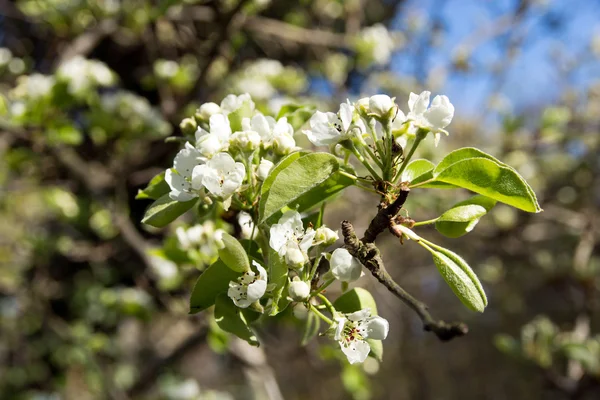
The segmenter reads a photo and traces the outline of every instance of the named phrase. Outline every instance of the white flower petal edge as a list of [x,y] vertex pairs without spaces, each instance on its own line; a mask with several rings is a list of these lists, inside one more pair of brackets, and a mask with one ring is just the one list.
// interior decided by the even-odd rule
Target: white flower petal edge
[[367,308],[335,319],[336,326],[335,328],[334,339],[338,341],[342,351],[346,356],[350,364],[360,362],[364,362],[370,351],[370,346],[366,340],[368,338],[378,340],[382,340],[386,338],[389,331],[389,322],[380,316],[371,316],[370,309]]
[[231,298],[235,305],[241,308],[246,308],[263,296],[266,291],[267,283],[267,274],[265,269],[255,261],[251,262],[258,272],[258,277],[254,271],[245,272],[244,274],[235,281],[230,281],[228,292],[228,296]]
[[444,129],[450,124],[453,118],[455,109],[447,96],[435,96],[429,108],[430,92],[425,91],[418,95],[411,92],[408,103],[410,111],[407,116],[407,120],[412,121],[415,126],[433,132],[435,139],[435,145],[437,146],[441,133],[449,134]]
[[286,260],[286,262],[290,267],[301,268],[308,259],[308,251],[312,245],[316,233],[311,227],[305,231],[303,225],[300,214],[296,211],[291,210],[287,212],[281,217],[279,221],[270,228],[270,233],[269,246],[273,249],[282,257]]
[[355,258],[344,248],[337,248],[332,254],[330,261],[331,271],[335,278],[341,281],[348,282],[354,281],[360,278],[362,270],[362,264]]
[[199,186],[203,186],[214,195],[220,197],[224,200],[229,199],[242,185],[245,175],[245,166],[241,163],[234,160],[230,154],[226,153],[220,153],[216,155],[205,164],[195,167],[192,173],[192,185]]

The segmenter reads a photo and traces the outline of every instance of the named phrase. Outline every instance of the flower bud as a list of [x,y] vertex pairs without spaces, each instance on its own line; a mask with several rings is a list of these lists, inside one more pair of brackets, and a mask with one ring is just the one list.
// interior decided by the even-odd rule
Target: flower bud
[[362,264],[355,258],[344,248],[338,248],[332,253],[330,261],[331,272],[335,278],[344,282],[351,282],[360,278],[362,271]]
[[272,169],[274,165],[273,162],[270,161],[266,159],[261,159],[260,164],[257,169],[257,173],[258,177],[259,180],[264,181],[267,177]]
[[394,117],[396,106],[393,99],[386,95],[374,95],[369,98],[369,113],[373,115],[382,120],[389,120]]
[[296,145],[295,141],[292,135],[285,133],[283,133],[274,138],[273,143],[273,148],[276,154],[281,155],[287,155],[295,149]]
[[305,255],[303,253],[298,247],[289,247],[285,255],[285,260],[287,265],[292,268],[299,269],[303,267],[306,261]]
[[310,293],[310,289],[309,285],[305,282],[298,279],[296,276],[293,281],[289,285],[288,292],[291,298],[295,301],[302,301],[309,297]]
[[308,317],[308,310],[304,304],[302,303],[297,303],[293,308],[293,314],[297,319],[304,320]]
[[339,238],[337,231],[334,231],[325,226],[322,226],[316,230],[315,238],[314,239],[316,244],[322,244],[326,246],[329,246],[336,242]]
[[195,119],[203,121],[208,121],[212,115],[222,112],[220,106],[213,102],[205,103],[198,108],[195,114]]
[[182,132],[186,135],[193,135],[196,131],[198,126],[196,120],[192,118],[184,118],[179,125]]
[[251,130],[247,131],[243,131],[235,132],[231,137],[229,141],[231,146],[240,150],[244,152],[250,152],[258,148],[261,142],[261,138],[259,134],[254,131]]

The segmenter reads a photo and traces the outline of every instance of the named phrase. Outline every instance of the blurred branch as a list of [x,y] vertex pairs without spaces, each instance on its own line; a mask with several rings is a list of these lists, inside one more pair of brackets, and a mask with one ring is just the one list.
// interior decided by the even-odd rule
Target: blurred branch
[[76,56],[87,56],[98,44],[101,40],[117,31],[119,26],[116,20],[112,19],[102,21],[97,25],[75,38],[61,53],[58,64],[59,65]]

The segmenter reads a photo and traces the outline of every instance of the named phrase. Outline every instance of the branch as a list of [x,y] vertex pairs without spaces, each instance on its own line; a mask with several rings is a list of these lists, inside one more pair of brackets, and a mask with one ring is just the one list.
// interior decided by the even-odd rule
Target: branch
[[401,209],[410,191],[407,187],[400,187],[400,193],[391,205],[387,206],[380,204],[378,214],[374,217],[366,231],[363,239],[359,240],[351,223],[347,221],[342,221],[342,230],[346,249],[366,267],[379,282],[417,313],[423,323],[424,330],[434,332],[440,340],[447,341],[459,336],[465,335],[468,331],[468,327],[462,322],[447,323],[443,321],[435,321],[428,312],[428,307],[423,303],[415,298],[394,281],[387,271],[385,267],[378,248],[373,243],[378,235],[390,226],[391,221]]

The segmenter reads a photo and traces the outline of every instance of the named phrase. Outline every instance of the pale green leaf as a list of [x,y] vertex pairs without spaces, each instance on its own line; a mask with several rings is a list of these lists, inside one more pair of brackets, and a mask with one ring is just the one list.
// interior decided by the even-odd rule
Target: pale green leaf
[[219,327],[225,331],[233,334],[254,346],[258,346],[259,343],[254,333],[248,325],[248,319],[242,309],[238,308],[226,294],[219,294],[216,299],[214,314],[215,320]]
[[371,315],[377,315],[377,307],[374,299],[370,292],[363,288],[357,287],[350,290],[339,297],[333,304],[337,311],[344,313],[350,313],[364,309],[369,308],[371,312]]
[[447,237],[456,238],[471,232],[482,216],[484,216],[496,203],[496,201],[487,197],[481,195],[477,195],[465,201],[457,203],[451,208],[442,214],[437,220],[435,226],[438,231]]
[[224,232],[221,238],[225,247],[219,249],[218,252],[220,258],[228,267],[237,272],[244,272],[250,270],[250,264],[248,256],[244,248],[239,241],[229,234]]
[[151,204],[147,210],[141,222],[156,227],[163,227],[170,223],[190,209],[196,204],[197,200],[196,198],[186,202],[179,202],[170,198],[169,194],[165,194]]
[[170,192],[170,188],[164,179],[165,175],[165,171],[153,177],[145,189],[139,190],[135,198],[138,199],[148,199],[157,200],[162,196]]
[[272,291],[272,298],[271,309],[268,315],[275,315],[282,311],[285,304],[280,304],[286,286],[288,281],[288,267],[284,260],[280,257],[276,251],[269,249],[269,264],[268,275],[270,284],[274,285],[274,289]]
[[190,314],[194,314],[214,305],[216,297],[220,294],[227,292],[229,286],[229,282],[237,280],[242,274],[241,272],[236,272],[226,266],[222,260],[218,260],[203,272],[198,279],[195,285],[190,298]]

